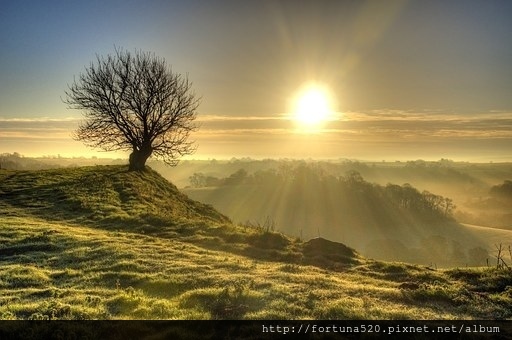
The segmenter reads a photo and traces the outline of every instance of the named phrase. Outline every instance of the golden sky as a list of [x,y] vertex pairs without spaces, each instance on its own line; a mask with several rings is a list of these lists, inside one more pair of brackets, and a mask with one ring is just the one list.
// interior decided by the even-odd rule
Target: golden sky
[[[48,155],[78,156],[82,155],[117,156],[88,149],[70,137],[81,116],[79,111],[69,110],[61,100],[68,85],[99,54],[113,53],[114,46],[151,51],[164,58],[174,71],[188,75],[197,94],[202,98],[198,117],[201,127],[193,136],[197,143],[196,158],[266,157],[396,159],[510,160],[512,117],[512,3],[508,1],[297,1],[95,1],[74,3],[63,1],[9,1],[3,1],[0,16],[0,152],[18,152],[27,156]],[[318,83],[328,89],[332,114],[321,126],[309,131],[299,131],[293,117],[293,102],[301,88],[307,83]]]

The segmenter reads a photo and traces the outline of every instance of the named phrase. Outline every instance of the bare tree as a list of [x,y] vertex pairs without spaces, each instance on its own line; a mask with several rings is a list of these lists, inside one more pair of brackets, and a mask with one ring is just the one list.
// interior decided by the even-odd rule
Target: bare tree
[[164,59],[157,57],[152,53],[137,51],[134,54],[116,47],[114,55],[98,56],[95,62],[91,63],[68,88],[64,102],[68,104],[70,108],[82,110],[85,118],[75,133],[75,139],[83,141],[88,146],[101,148],[106,151],[123,150],[132,151],[129,158],[129,170],[144,170],[146,161],[152,154],[170,165],[177,165],[180,157],[195,152],[193,142],[188,141],[189,134],[197,128],[194,122],[199,101],[191,90],[191,84],[187,78],[173,72],[167,65]]

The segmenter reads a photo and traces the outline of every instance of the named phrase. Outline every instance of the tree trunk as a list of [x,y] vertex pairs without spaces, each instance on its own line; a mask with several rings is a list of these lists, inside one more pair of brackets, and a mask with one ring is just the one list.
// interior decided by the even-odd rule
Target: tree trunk
[[141,171],[145,169],[145,165],[146,161],[150,156],[152,152],[152,150],[149,146],[149,148],[145,148],[140,150],[134,149],[132,153],[130,154],[129,159],[129,171]]

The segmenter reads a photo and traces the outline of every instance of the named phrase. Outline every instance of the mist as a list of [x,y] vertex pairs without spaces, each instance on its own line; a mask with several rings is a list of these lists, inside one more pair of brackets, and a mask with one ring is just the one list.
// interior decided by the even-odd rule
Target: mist
[[[221,163],[217,161],[191,163],[180,166],[193,172],[184,191],[192,198],[210,204],[240,223],[275,229],[302,239],[323,237],[344,243],[357,249],[367,256],[379,259],[404,261],[435,266],[472,266],[485,265],[492,256],[497,240],[510,242],[512,225],[506,179],[512,177],[512,167],[509,163],[493,164],[455,162],[445,159],[435,162],[418,161],[400,162],[317,161],[275,160],[257,161],[246,159]],[[182,172],[176,169],[174,176]]]

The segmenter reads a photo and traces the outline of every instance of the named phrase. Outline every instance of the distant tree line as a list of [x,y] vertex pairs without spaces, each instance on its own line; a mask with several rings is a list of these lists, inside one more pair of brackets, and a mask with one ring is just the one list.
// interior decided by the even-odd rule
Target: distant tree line
[[265,216],[271,216],[279,230],[302,237],[310,238],[319,236],[349,244],[371,257],[420,263],[434,263],[438,265],[485,265],[488,254],[485,249],[478,247],[476,243],[468,243],[470,237],[464,238],[457,227],[453,216],[456,207],[452,199],[426,190],[421,191],[409,184],[378,184],[367,181],[359,171],[350,170],[340,175],[335,174],[336,163],[331,169],[320,162],[280,162],[277,167],[248,172],[249,168],[240,168],[224,178],[198,173],[190,177],[190,184],[198,188],[211,186],[210,190],[195,190],[196,199],[212,204],[237,221],[258,220]]
[[[488,192],[488,196],[479,198],[478,200],[473,200],[470,205],[473,208],[477,210],[484,210],[482,215],[484,219],[489,217],[484,214],[487,213],[499,211],[506,213],[502,216],[494,216],[490,219],[498,221],[504,226],[511,225],[512,221],[512,215],[510,212],[512,208],[512,180],[506,180],[501,184],[492,186]],[[480,222],[476,221],[474,222],[477,224]]]
[[[252,185],[267,188],[276,188],[287,185],[288,191],[300,196],[309,195],[314,191],[323,193],[323,197],[333,197],[332,192],[333,190],[344,196],[372,202],[383,200],[391,203],[397,210],[410,212],[416,215],[434,218],[451,218],[453,211],[456,207],[452,199],[426,191],[421,192],[407,183],[402,185],[389,184],[385,186],[365,181],[359,172],[352,170],[341,176],[330,175],[317,163],[301,163],[295,166],[284,162],[278,169],[259,170],[251,174],[242,168],[223,178],[196,173],[189,177],[191,186],[195,188]],[[379,210],[379,204],[375,206],[375,210]],[[330,195],[325,191],[331,191]]]
[[474,199],[468,203],[466,205],[471,209],[470,212],[460,211],[457,214],[457,218],[471,224],[491,226],[500,228],[511,229],[512,227],[512,180],[504,180],[504,182],[500,184],[492,186],[489,190],[487,196],[481,197]]
[[36,170],[49,168],[50,166],[46,164],[31,158],[27,158],[17,152],[11,153],[4,153],[0,154],[0,169],[19,170],[23,170],[32,169]]
[[495,198],[500,199],[508,200],[512,200],[512,181],[510,180],[506,180],[501,184],[493,186],[490,190],[490,195]]
[[191,186],[195,188],[210,187],[222,186],[227,185],[237,185],[253,183],[251,175],[250,177],[245,169],[240,169],[226,178],[220,178],[203,174],[204,173],[194,173],[189,179]]

